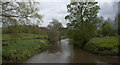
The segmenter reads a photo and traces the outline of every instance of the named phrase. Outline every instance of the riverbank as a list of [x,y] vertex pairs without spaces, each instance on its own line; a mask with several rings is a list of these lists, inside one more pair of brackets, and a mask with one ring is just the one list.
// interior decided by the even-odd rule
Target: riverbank
[[48,48],[48,43],[47,39],[39,39],[42,38],[47,37],[42,35],[41,36],[39,35],[30,34],[24,33],[20,33],[18,37],[17,35],[16,40],[13,36],[13,38],[9,36],[11,35],[7,34],[3,34],[2,39],[3,37],[2,44],[2,62],[5,63],[14,63],[12,62],[17,63],[24,62],[25,60],[33,56],[34,54],[43,52],[44,51]]
[[[86,65],[90,63],[98,63],[98,64],[101,63],[111,64],[112,63],[118,63],[120,60],[118,56],[106,56],[98,55],[91,53],[79,48],[73,47],[73,44],[69,43],[69,40],[68,39],[64,39],[59,42],[55,44],[50,44],[48,50],[39,54],[37,54],[27,60],[25,63],[31,63],[29,64],[33,63],[31,64],[36,63],[49,63],[47,64],[52,63],[79,63],[76,65],[79,65],[80,62],[80,64],[83,63],[87,63]],[[91,65],[93,64],[89,64]]]
[[116,37],[97,37],[92,39],[85,45],[84,49],[90,52],[97,54],[106,55],[110,55],[117,56],[118,54],[118,38]]

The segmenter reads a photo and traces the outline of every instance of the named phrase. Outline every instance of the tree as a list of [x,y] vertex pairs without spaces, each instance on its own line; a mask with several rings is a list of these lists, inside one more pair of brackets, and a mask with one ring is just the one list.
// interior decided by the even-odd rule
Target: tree
[[120,14],[116,14],[114,21],[114,28],[116,33],[114,34],[118,35],[118,26],[119,28],[118,24],[119,26],[118,19],[118,15]]
[[115,29],[118,29],[118,13],[115,17],[114,22]]
[[52,19],[52,23],[51,21],[47,27],[50,29],[57,29],[58,30],[64,26],[56,19]]
[[56,19],[52,19],[52,22],[49,23],[47,27],[48,27],[49,31],[48,33],[48,37],[50,41],[54,41],[52,40],[57,41],[59,39],[60,41],[61,37],[61,31],[63,27],[63,25]]
[[98,29],[101,29],[102,25],[104,22],[105,21],[103,17],[101,16],[102,17],[97,17],[97,20],[95,21],[99,22],[97,24]]
[[37,2],[35,2],[31,0],[28,0],[28,2],[15,2],[15,0],[14,0],[10,2],[1,2],[0,4],[2,7],[2,12],[1,10],[0,16],[2,16],[2,23],[3,25],[1,26],[8,28],[12,31],[14,31],[11,33],[15,33],[10,37],[14,37],[16,39],[17,36],[20,36],[17,34],[20,28],[19,24],[20,25],[35,25],[33,26],[38,25],[40,25],[38,24],[42,21],[42,17],[38,12],[39,10],[36,6],[36,4],[40,4]]
[[64,18],[67,20],[69,20],[68,26],[67,28],[72,31],[68,34],[73,36],[70,36],[73,40],[77,46],[84,47],[85,43],[89,41],[90,38],[94,37],[96,33],[97,28],[96,24],[97,25],[96,19],[99,8],[100,9],[98,5],[97,4],[96,6],[97,2],[73,2],[69,4],[68,3],[67,8],[69,10],[67,10],[69,14]]
[[97,17],[96,20],[98,22],[97,25],[97,36],[96,34],[97,37],[102,36],[102,35],[101,31],[102,25],[104,22],[105,21],[103,17],[101,16],[102,17]]
[[81,23],[86,22],[94,22],[92,21],[96,18],[99,8],[99,6],[95,4],[97,4],[97,2],[73,2],[69,4],[68,3],[67,8],[69,10],[67,10],[69,14],[69,15],[66,16],[65,19],[69,20],[70,24],[69,22],[70,25],[67,26],[71,26],[73,28],[79,27]]
[[118,14],[119,15],[118,13],[115,17],[114,22],[114,27],[116,34],[117,35],[118,35],[119,25],[118,18],[119,20],[118,16],[119,18]]
[[[39,3],[29,0],[29,2],[14,2],[14,0],[10,2],[3,2],[1,3],[2,7],[2,14],[1,12],[0,16],[2,16],[2,21],[4,28],[6,26],[7,27],[12,25],[16,25],[14,26],[19,25],[28,25],[32,24],[32,25],[38,24],[41,20],[42,22],[42,16],[39,14],[38,13],[39,10],[35,5]],[[34,24],[33,24],[32,20],[33,21],[32,19],[33,19],[37,22],[34,22]]]
[[110,19],[109,18],[102,24],[101,33],[102,31],[102,35],[107,36],[115,35],[115,30],[110,23]]

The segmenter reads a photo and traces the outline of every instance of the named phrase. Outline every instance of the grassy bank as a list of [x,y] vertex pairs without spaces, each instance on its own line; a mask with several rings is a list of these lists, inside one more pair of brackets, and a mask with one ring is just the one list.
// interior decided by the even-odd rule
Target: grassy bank
[[101,37],[99,38],[97,37],[92,39],[85,45],[85,49],[91,52],[96,54],[109,55],[117,55],[118,53],[118,38],[116,37]]
[[8,34],[3,34],[3,36],[2,36],[4,40],[8,40],[6,41],[4,41],[1,43],[5,45],[2,47],[2,55],[3,59],[2,57],[3,63],[14,62],[23,62],[30,57],[37,53],[39,53],[47,49],[48,47],[48,41],[45,39],[33,39],[36,38],[41,37],[39,38],[47,37],[45,36],[41,35],[43,36],[37,35],[34,37],[34,34],[28,34],[24,33],[26,34],[20,33],[20,37],[18,37],[17,36],[16,41],[12,40],[9,39],[14,39]]

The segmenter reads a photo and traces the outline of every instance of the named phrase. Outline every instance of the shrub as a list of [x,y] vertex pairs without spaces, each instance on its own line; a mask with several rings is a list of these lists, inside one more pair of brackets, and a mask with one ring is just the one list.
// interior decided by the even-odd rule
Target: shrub
[[48,31],[48,40],[52,42],[55,42],[59,40],[59,32],[57,30],[53,29],[52,29]]
[[108,21],[104,22],[103,27],[102,25],[101,31],[102,35],[107,36],[114,36],[115,35],[115,31],[113,27],[111,26],[110,22],[106,22]]
[[83,23],[80,27],[73,30],[72,29],[72,33],[71,36],[72,34],[71,38],[73,39],[74,45],[76,45],[82,48],[83,48],[86,43],[93,37],[96,35],[96,26],[91,23]]
[[111,55],[117,55],[118,53],[118,39],[115,37],[103,37],[99,38],[95,37],[97,38],[93,38],[86,44],[84,48],[89,51],[97,54]]

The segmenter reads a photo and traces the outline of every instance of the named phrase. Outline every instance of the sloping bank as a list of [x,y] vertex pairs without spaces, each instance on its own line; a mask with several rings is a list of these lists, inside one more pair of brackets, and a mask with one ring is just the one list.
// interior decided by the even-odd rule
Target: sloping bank
[[[34,55],[34,54],[42,52],[46,50],[47,50],[48,46],[48,42],[47,39],[33,39],[35,38],[32,39],[32,35],[30,36],[29,37],[31,37],[31,40],[30,38],[29,40],[27,35],[27,38],[23,39],[25,40],[20,39],[18,40],[19,39],[13,40],[9,40],[2,42],[2,62],[5,63],[14,63],[12,62],[17,63],[23,62]],[[21,36],[24,37],[25,37],[25,36]]]
[[[48,45],[47,41],[45,40],[35,39],[37,40],[17,40],[16,43],[12,43],[7,46],[4,46],[2,50],[3,63],[13,62],[17,63],[16,62],[20,63],[18,62],[23,62],[27,59],[34,55],[34,54],[42,52],[47,49]],[[46,42],[43,42],[44,41]]]
[[86,50],[93,53],[97,54],[108,55],[117,55],[118,53],[118,38],[116,37],[97,37],[92,39],[85,45],[84,49],[85,47],[85,51]]

